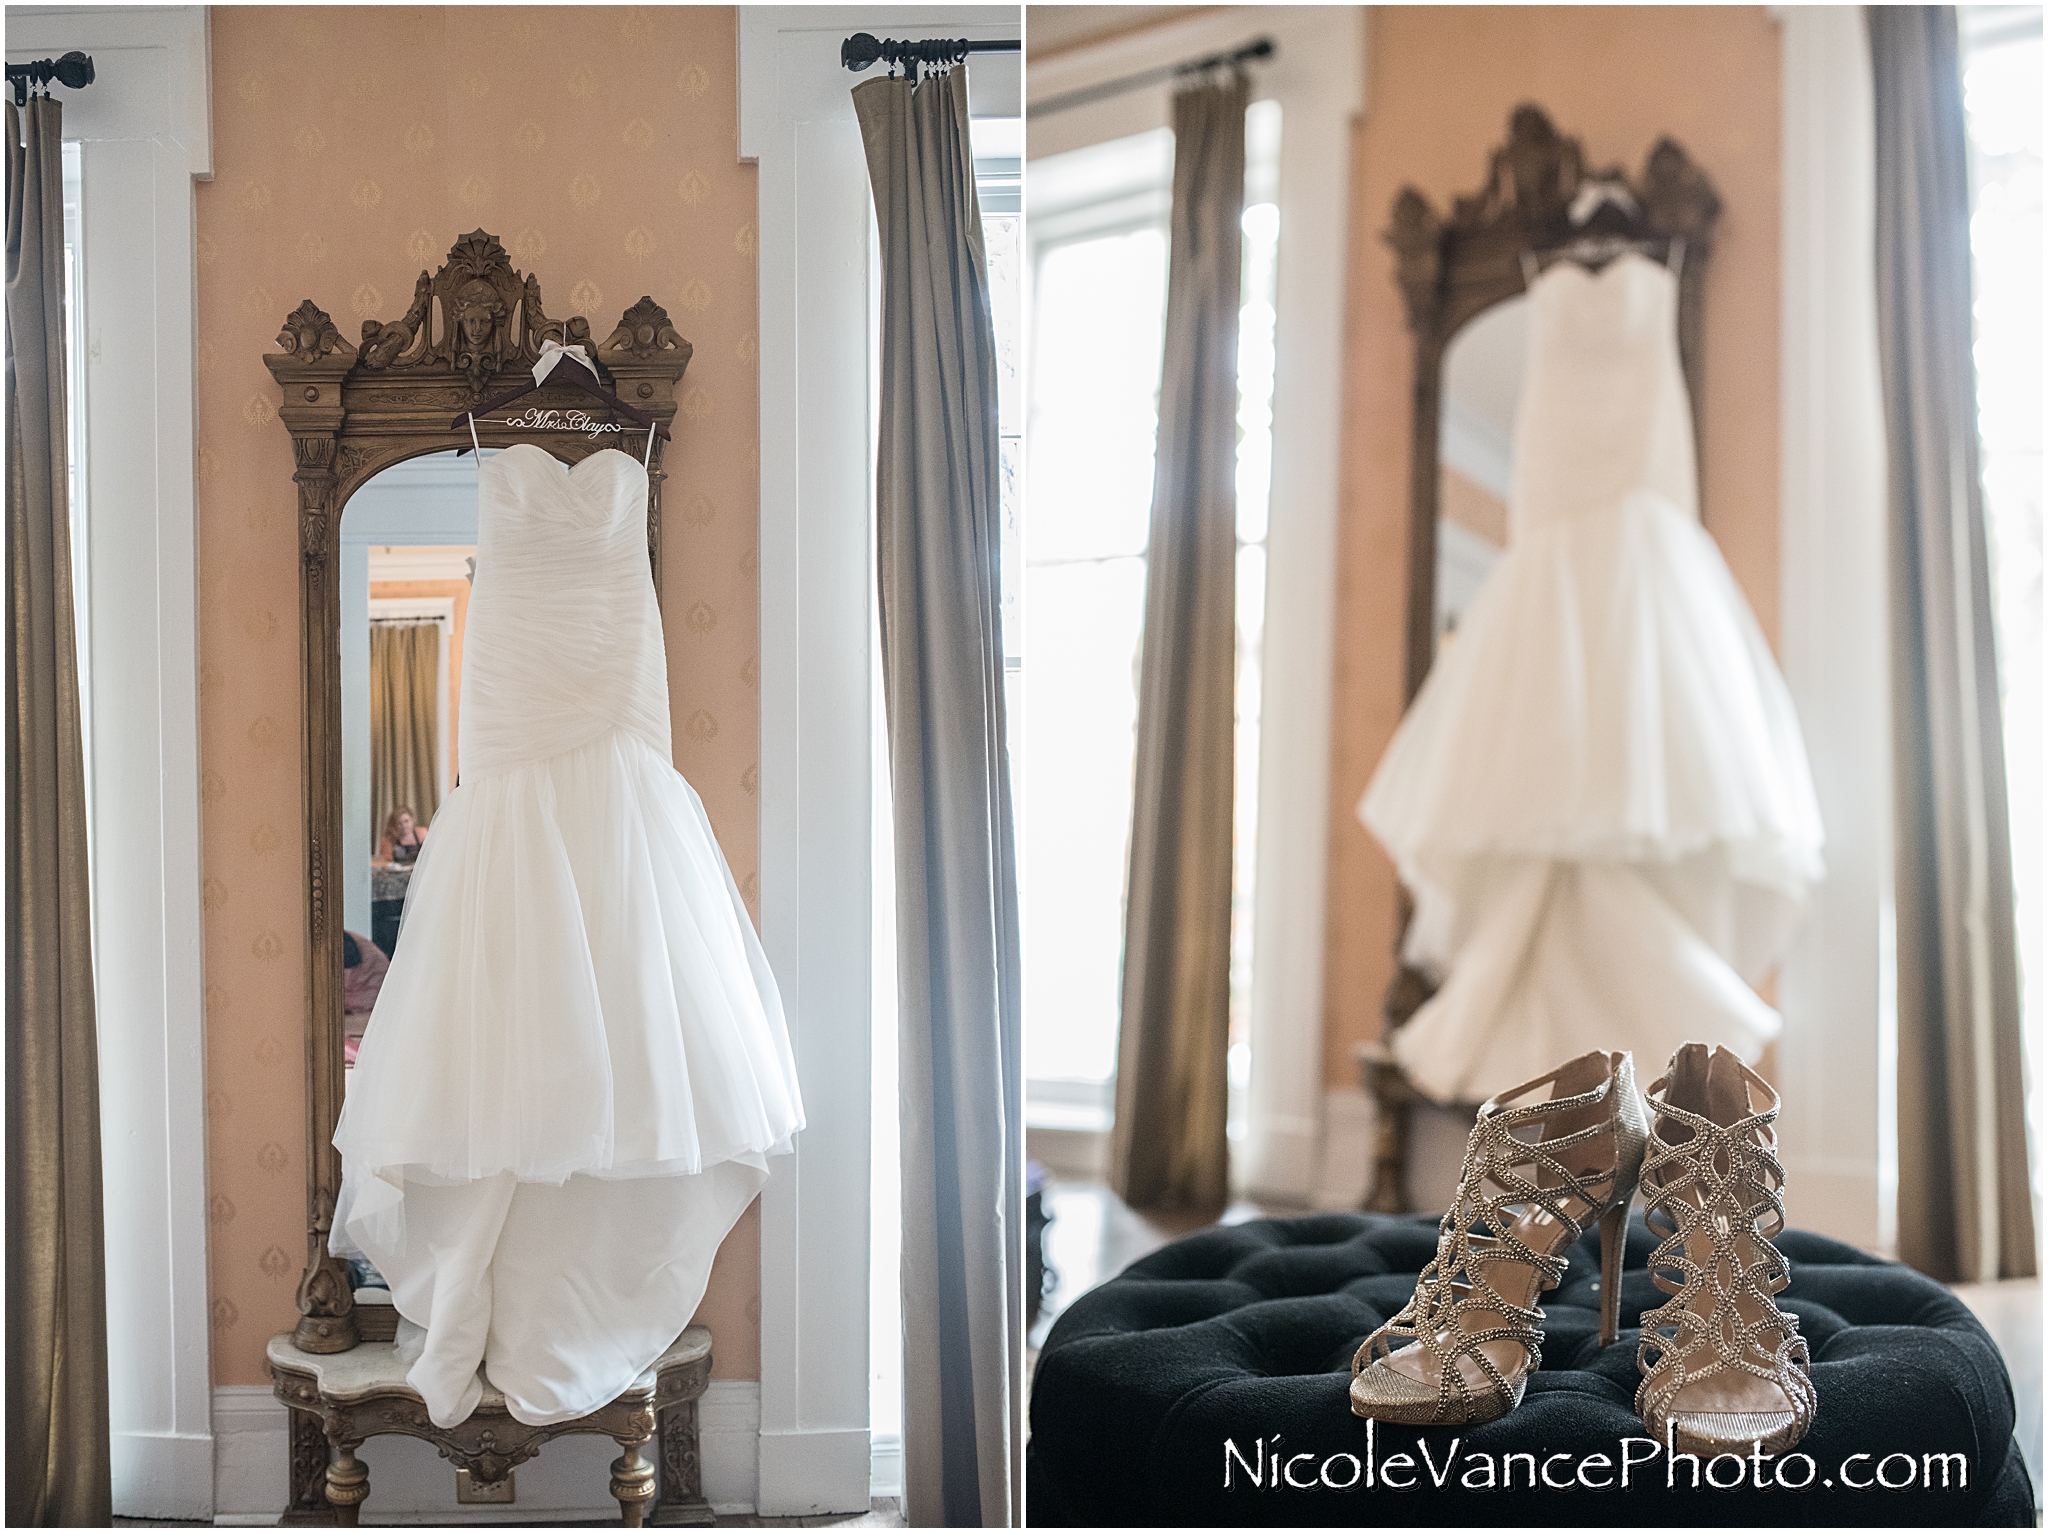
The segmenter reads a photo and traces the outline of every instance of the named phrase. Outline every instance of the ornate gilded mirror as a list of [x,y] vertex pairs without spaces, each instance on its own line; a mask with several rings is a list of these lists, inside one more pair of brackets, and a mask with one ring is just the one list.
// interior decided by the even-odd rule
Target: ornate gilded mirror
[[[1588,169],[1579,141],[1559,134],[1540,107],[1524,104],[1511,114],[1507,142],[1492,153],[1484,186],[1441,216],[1413,186],[1398,194],[1385,238],[1397,253],[1397,276],[1413,341],[1403,700],[1412,705],[1443,643],[1455,641],[1456,621],[1505,542],[1515,417],[1527,334],[1526,291],[1533,271],[1587,237],[1587,205],[1597,202],[1603,233],[1620,242],[1662,241],[1679,250],[1678,341],[1697,432],[1702,375],[1702,315],[1712,234],[1721,206],[1711,183],[1671,138],[1657,142],[1638,177],[1618,168]],[[1385,1043],[1430,998],[1431,981],[1399,957],[1410,911],[1404,895],[1394,942],[1397,969],[1383,1004],[1383,1039],[1358,1050],[1363,1081],[1376,1106],[1369,1211],[1408,1212],[1409,1129],[1419,1098]]]
[[[299,518],[307,939],[308,1242],[295,1343],[309,1353],[344,1352],[362,1338],[347,1276],[325,1249],[341,1172],[331,1142],[344,1093],[344,917],[373,888],[368,878],[370,812],[345,755],[344,701],[361,690],[344,688],[343,596],[365,547],[344,552],[344,507],[376,480],[364,503],[379,500],[380,548],[431,547],[445,568],[413,569],[455,606],[459,550],[474,539],[474,490],[468,496],[469,537],[425,521],[401,537],[406,510],[389,492],[475,472],[449,455],[468,444],[468,428],[451,429],[451,418],[517,379],[548,341],[587,349],[604,386],[635,409],[667,425],[691,350],[650,296],[633,305],[598,344],[585,317],[549,318],[537,276],[515,271],[500,240],[480,229],[458,238],[441,268],[419,274],[410,307],[397,321],[367,320],[354,346],[310,298],[290,314],[266,363],[282,392],[280,415],[293,440]],[[478,418],[475,429],[486,449],[533,441],[568,464],[646,432],[605,404],[552,378],[518,404],[514,418]],[[651,444],[647,538],[653,578],[659,580],[664,441]]]

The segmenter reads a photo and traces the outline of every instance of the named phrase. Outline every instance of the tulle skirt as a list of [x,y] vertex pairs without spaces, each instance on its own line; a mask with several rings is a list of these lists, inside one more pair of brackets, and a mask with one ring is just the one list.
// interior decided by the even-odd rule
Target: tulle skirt
[[1694,519],[1659,496],[1637,492],[1610,509],[1519,532],[1442,653],[1388,749],[1360,806],[1361,817],[1387,847],[1416,904],[1405,956],[1443,984],[1393,1044],[1409,1078],[1439,1101],[1477,1101],[1592,1048],[1631,1048],[1658,1063],[1684,1039],[1718,1040],[1753,1060],[1780,1023],[1751,987],[1782,955],[1821,869],[1821,826],[1797,718],[1774,660],[1716,545]]
[[580,1415],[614,1397],[674,1340],[700,1302],[715,1252],[803,1121],[785,1023],[773,977],[696,793],[634,732],[617,728],[571,751],[465,782],[443,803],[413,877],[400,945],[363,1038],[336,1137],[345,1172],[330,1245],[369,1256],[390,1283],[396,1307],[428,1333],[409,1376],[438,1424],[459,1422],[475,1406],[481,1362],[519,1420],[538,1425]]

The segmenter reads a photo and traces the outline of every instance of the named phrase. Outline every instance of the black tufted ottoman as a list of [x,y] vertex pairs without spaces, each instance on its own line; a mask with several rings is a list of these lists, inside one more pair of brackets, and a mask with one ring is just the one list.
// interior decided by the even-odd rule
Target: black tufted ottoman
[[1598,1347],[1596,1236],[1573,1248],[1565,1282],[1548,1296],[1543,1362],[1518,1410],[1482,1427],[1421,1429],[1365,1423],[1348,1410],[1349,1359],[1362,1340],[1406,1301],[1437,1240],[1430,1218],[1335,1214],[1209,1229],[1160,1250],[1076,1301],[1054,1324],[1040,1356],[1032,1393],[1027,1516],[1032,1525],[1666,1524],[1671,1525],[2034,1525],[2033,1490],[2015,1440],[2011,1384],[1993,1341],[1963,1303],[1934,1281],[1821,1236],[1793,1231],[1778,1240],[1794,1271],[1781,1305],[1796,1315],[1811,1348],[1819,1417],[1805,1440],[1780,1460],[1715,1459],[1694,1470],[1649,1442],[1633,1408],[1639,1314],[1663,1301],[1644,1268],[1655,1243],[1637,1215],[1629,1237],[1618,1345]]

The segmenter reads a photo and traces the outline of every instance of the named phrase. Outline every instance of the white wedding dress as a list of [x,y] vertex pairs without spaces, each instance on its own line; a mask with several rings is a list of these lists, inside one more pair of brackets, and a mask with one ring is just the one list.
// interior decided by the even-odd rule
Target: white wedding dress
[[337,1254],[365,1254],[387,1278],[398,1311],[426,1332],[408,1378],[443,1427],[468,1417],[480,1394],[479,1363],[520,1421],[537,1426],[578,1416],[616,1397],[691,1321],[719,1245],[804,1121],[777,985],[696,793],[673,767],[663,634],[644,544],[647,473],[626,454],[604,449],[569,470],[538,447],[520,444],[480,465],[479,547],[464,644],[459,785],[443,803],[415,868],[400,943],[363,1038],[335,1140],[345,1171],[330,1244]]
[[1630,253],[1594,273],[1567,260],[1547,268],[1530,286],[1529,354],[1514,439],[1507,546],[1400,726],[1358,808],[1415,898],[1406,956],[1441,985],[1391,1043],[1406,1076],[1437,1101],[1476,1102],[1592,1049],[1632,1049],[1652,1076],[1683,1040],[1719,1041],[1753,1063],[1781,1021],[1752,987],[1780,958],[1821,867],[1821,823],[1792,701],[1753,616],[1698,515],[1692,419],[1676,341],[1677,280],[1662,264]]

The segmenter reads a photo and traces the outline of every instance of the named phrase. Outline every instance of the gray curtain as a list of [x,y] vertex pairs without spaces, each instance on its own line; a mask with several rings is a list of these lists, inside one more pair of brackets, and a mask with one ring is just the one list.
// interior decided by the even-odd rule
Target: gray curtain
[[1889,537],[1898,999],[1899,1251],[1904,1261],[1949,1281],[2029,1276],[2036,1268],[2027,1153],[2015,920],[2002,734],[1976,421],[1966,140],[1955,11],[1949,7],[1881,6],[1868,8],[1875,108],[1877,290],[1889,469]]
[[1180,92],[1174,106],[1175,153],[1168,294],[1139,693],[1133,824],[1128,866],[1120,1042],[1111,1161],[1111,1186],[1136,1209],[1220,1211],[1228,1197],[1227,1088],[1234,784],[1237,369],[1247,84],[1236,76]]
[[994,334],[968,126],[966,70],[922,82],[876,79],[853,90],[879,222],[883,291],[878,493],[879,611],[894,812],[899,1001],[906,1518],[913,1526],[1002,1526],[1020,1522],[1022,1175],[1018,926],[999,613],[998,424]]
[[432,622],[372,622],[370,630],[370,719],[372,826],[373,841],[380,842],[388,816],[396,806],[411,808],[417,825],[428,826],[437,810],[440,778],[440,740],[438,720],[440,625]]
[[53,100],[33,99],[24,116],[8,103],[5,403],[10,527],[6,656],[11,708],[7,738],[6,1352],[7,1524],[106,1527],[111,1517],[104,1237],[84,766],[72,596],[65,353],[61,108]]

